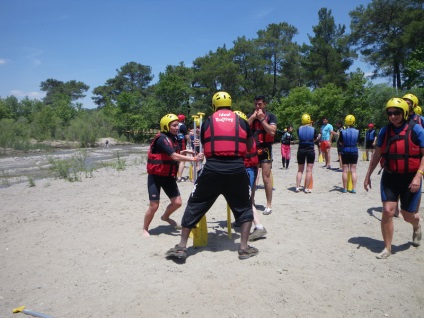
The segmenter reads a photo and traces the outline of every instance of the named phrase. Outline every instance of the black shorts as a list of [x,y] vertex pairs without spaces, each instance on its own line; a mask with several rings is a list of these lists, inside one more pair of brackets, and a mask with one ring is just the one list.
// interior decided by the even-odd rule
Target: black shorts
[[366,141],[366,149],[374,149],[375,147],[374,145],[373,147],[373,142],[375,141],[371,140],[370,141]]
[[181,223],[183,227],[190,228],[194,228],[201,219],[212,206],[218,197],[222,194],[226,200],[233,213],[236,222],[243,223],[253,220],[253,213],[250,195],[251,192],[250,187],[249,177],[245,169],[239,173],[229,174],[224,174],[204,168],[200,172],[197,180],[194,185],[193,190],[189,198]]
[[400,197],[401,209],[413,213],[417,212],[421,198],[421,189],[422,181],[418,192],[412,193],[409,188],[411,182],[415,175],[415,173],[403,174],[392,174],[384,170],[381,180],[380,188],[381,194],[381,198],[382,202],[397,202]]
[[148,178],[147,181],[148,185],[149,201],[160,201],[160,191],[162,187],[168,198],[172,198],[180,196],[180,193],[176,181],[176,177],[160,176],[156,175],[148,174]]
[[313,164],[315,161],[315,152],[313,148],[311,149],[298,149],[297,156],[297,160],[298,164],[305,164],[305,160],[308,164]]
[[272,146],[258,148],[258,155],[259,163],[271,163],[272,161]]
[[341,154],[342,162],[342,164],[357,164],[358,160],[358,154],[356,153],[352,154]]

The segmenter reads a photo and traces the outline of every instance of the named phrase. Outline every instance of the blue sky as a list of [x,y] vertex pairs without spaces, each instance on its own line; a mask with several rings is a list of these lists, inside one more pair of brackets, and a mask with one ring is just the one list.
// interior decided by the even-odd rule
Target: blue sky
[[[307,34],[313,35],[312,27],[318,24],[318,10],[324,7],[330,9],[337,24],[345,24],[349,31],[349,12],[361,4],[365,6],[371,1],[365,0],[299,0],[295,1],[273,0],[216,0],[212,1],[192,0],[123,0],[119,1],[103,0],[3,0],[1,4],[0,19],[0,97],[15,96],[20,99],[25,97],[41,99],[45,96],[40,90],[40,83],[50,78],[65,82],[72,80],[80,81],[90,86],[87,96],[82,102],[85,108],[96,107],[91,100],[91,91],[116,75],[116,70],[131,61],[150,66],[155,77],[154,82],[158,79],[158,74],[164,71],[167,65],[176,65],[183,61],[188,68],[194,59],[225,45],[230,49],[237,37],[245,36],[249,39],[256,38],[258,30],[265,30],[268,24],[286,22],[296,27],[299,33],[294,40],[299,43],[309,43]],[[372,68],[358,61],[355,66],[368,73]]]

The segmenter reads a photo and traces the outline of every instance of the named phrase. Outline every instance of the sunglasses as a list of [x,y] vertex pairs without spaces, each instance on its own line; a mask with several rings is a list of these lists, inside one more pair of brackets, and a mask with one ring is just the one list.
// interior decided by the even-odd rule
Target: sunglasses
[[402,112],[400,111],[388,111],[386,112],[388,117],[393,116],[391,115],[398,116],[402,114]]

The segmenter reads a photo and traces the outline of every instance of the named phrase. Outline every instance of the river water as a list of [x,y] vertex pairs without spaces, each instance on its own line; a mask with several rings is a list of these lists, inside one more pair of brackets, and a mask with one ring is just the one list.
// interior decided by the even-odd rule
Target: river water
[[107,148],[102,147],[83,149],[63,149],[46,152],[28,153],[20,155],[0,156],[0,188],[23,182],[29,182],[30,179],[35,180],[46,178],[55,177],[55,171],[53,171],[51,161],[69,161],[76,160],[82,163],[87,170],[95,169],[103,167],[108,164],[119,165],[119,162],[127,164],[132,164],[133,162],[142,163],[146,162],[148,146],[138,145],[115,145]]

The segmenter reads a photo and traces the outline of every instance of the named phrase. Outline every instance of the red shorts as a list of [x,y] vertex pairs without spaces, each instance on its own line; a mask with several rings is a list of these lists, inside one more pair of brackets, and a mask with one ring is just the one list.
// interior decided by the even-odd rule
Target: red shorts
[[321,141],[320,145],[321,149],[321,151],[325,151],[331,148],[331,144],[330,141],[326,140],[327,141]]

